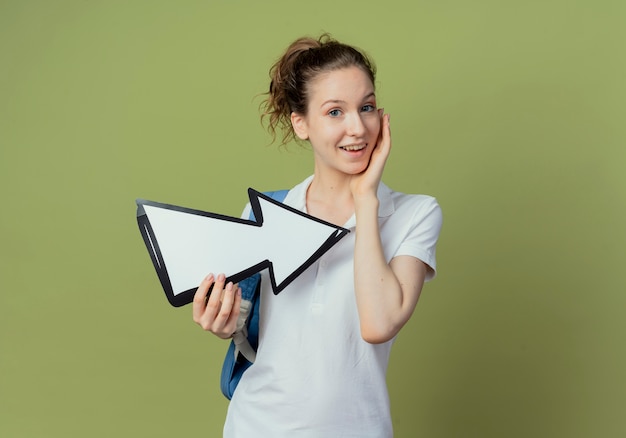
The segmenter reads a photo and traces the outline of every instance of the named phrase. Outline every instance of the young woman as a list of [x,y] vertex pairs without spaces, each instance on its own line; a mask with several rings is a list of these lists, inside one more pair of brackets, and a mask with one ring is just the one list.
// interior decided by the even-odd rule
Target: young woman
[[[374,66],[362,52],[324,35],[318,39],[302,38],[292,43],[270,71],[271,81],[264,115],[268,117],[270,131],[283,130],[283,143],[295,138],[311,143],[315,173],[289,191],[285,204],[352,231],[278,295],[273,295],[269,280],[264,276],[262,281],[259,347],[254,365],[245,372],[230,403],[223,435],[229,437],[368,437],[383,438],[393,436],[385,377],[392,341],[413,313],[424,282],[435,275],[435,247],[441,225],[441,211],[434,198],[423,195],[407,195],[393,191],[380,181],[391,148],[390,117],[376,106]],[[231,283],[225,284],[224,275],[209,274],[197,290],[193,306],[194,320],[203,328],[222,338],[229,338],[235,330],[241,296],[239,288]],[[207,301],[206,295],[213,284],[213,291]],[[249,205],[242,216],[248,217]]]

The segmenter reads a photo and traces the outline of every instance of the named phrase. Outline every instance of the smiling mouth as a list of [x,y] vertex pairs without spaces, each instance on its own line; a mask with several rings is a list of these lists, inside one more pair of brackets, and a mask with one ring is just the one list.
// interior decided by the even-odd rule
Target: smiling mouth
[[340,149],[347,151],[353,152],[355,151],[359,151],[366,148],[367,145],[365,144],[361,144],[363,145],[354,145],[340,146]]

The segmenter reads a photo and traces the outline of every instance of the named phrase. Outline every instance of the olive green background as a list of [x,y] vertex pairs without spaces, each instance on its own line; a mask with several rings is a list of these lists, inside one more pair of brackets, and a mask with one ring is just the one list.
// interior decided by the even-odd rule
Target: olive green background
[[312,172],[310,151],[293,144],[284,151],[273,145],[258,121],[258,94],[267,90],[269,66],[292,39],[326,31],[369,52],[377,62],[379,103],[392,115],[393,149],[384,180],[397,190],[435,195],[444,209],[444,225],[438,249],[439,277],[427,286],[414,316],[395,344],[388,378],[397,437],[621,437],[626,435],[626,332],[625,229],[626,3],[619,1],[416,1],[412,2],[264,1],[5,1],[0,2],[0,437],[123,437],[220,436],[227,403],[219,391],[218,376],[226,344],[203,332],[191,321],[190,307],[174,309],[167,303],[136,226],[134,198],[140,197],[239,216],[249,185],[262,191],[291,187]]

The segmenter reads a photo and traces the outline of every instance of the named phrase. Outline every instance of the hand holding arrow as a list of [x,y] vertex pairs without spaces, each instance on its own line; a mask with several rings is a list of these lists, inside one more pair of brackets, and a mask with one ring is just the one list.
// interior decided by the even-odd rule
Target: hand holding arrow
[[209,271],[226,273],[227,281],[237,282],[268,267],[273,290],[276,295],[350,231],[326,222],[285,205],[253,189],[248,189],[254,220],[248,220],[139,199],[137,201],[137,219],[140,231],[169,302],[176,307],[190,303],[199,284]]

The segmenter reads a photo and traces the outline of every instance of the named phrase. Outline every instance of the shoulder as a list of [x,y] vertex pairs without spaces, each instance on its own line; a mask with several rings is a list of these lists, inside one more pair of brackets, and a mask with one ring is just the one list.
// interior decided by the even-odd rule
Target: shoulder
[[[263,192],[271,197],[279,200],[285,204],[302,211],[305,209],[306,196],[306,192],[313,177],[312,175],[290,189],[283,188],[271,190],[263,190]],[[249,218],[251,209],[249,201],[245,206],[241,216],[243,218]]]
[[442,210],[436,198],[432,196],[420,194],[400,194],[394,197],[394,204],[396,207],[396,213],[402,222],[419,234],[430,235],[436,239],[439,234],[442,227],[443,219]]
[[388,198],[393,206],[393,213],[382,222],[382,233],[391,244],[398,244],[392,251],[393,257],[401,255],[408,255],[423,261],[429,268],[425,280],[427,281],[434,278],[436,270],[436,246],[442,226],[442,210],[436,198],[432,196],[423,194],[407,194],[390,190]]
[[379,191],[379,195],[381,199],[381,206],[384,205],[388,215],[399,216],[404,220],[416,220],[427,217],[440,222],[442,217],[442,213],[441,208],[436,198],[432,196],[424,194],[409,194],[395,191],[382,183]]
[[399,192],[391,191],[391,197],[395,205],[400,207],[406,205],[414,207],[439,207],[439,204],[437,200],[434,196],[423,194],[408,194]]

